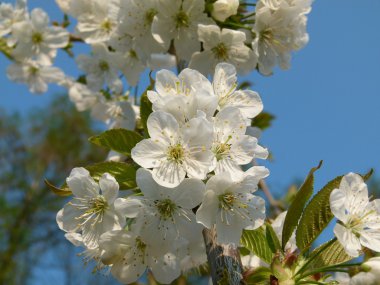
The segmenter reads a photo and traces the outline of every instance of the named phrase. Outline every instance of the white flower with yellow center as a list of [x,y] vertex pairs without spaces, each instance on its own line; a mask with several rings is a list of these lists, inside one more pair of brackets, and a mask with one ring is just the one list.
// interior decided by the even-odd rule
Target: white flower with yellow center
[[[153,246],[148,243],[140,236],[132,231],[127,232],[123,229],[118,231],[111,231],[102,235],[100,239],[100,248],[102,252],[101,258],[103,263],[111,266],[111,274],[123,284],[130,284],[135,282],[143,275],[147,268],[153,273],[155,279],[160,283],[169,284],[180,275],[181,271],[180,269],[176,251],[172,252],[166,252],[158,246]],[[178,248],[174,241],[173,248]]]
[[307,19],[306,14],[310,12],[310,7],[311,1],[302,1],[301,6],[298,1],[284,0],[279,3],[276,9],[272,10],[271,8],[278,1],[267,1],[270,5],[270,7],[266,6],[267,3],[261,3],[261,1],[257,2],[255,22],[253,31],[256,35],[252,43],[252,47],[258,54],[258,67],[260,72],[265,75],[270,75],[275,66],[279,65],[281,69],[288,69],[290,66],[291,52],[298,50],[305,46],[309,39],[306,30]]
[[215,156],[216,162],[215,174],[226,172],[230,174],[232,179],[239,179],[239,175],[242,171],[240,165],[245,165],[251,162],[253,158],[257,158],[266,159],[268,155],[268,151],[262,147],[258,145],[257,138],[246,135],[246,124],[238,108],[232,107],[227,107],[220,111],[214,118],[214,140],[212,150]]
[[158,14],[157,4],[157,0],[142,1],[140,0],[122,0],[121,3],[120,16],[121,22],[118,30],[130,35],[134,38],[135,44],[139,47],[139,51],[143,52],[145,54],[145,58],[149,58],[150,55],[154,53],[161,53],[166,51],[166,49],[154,39],[151,30],[154,17]]
[[199,25],[198,26],[198,37],[201,42],[203,42],[203,52],[194,52],[188,67],[198,70],[204,74],[209,74],[213,72],[217,64],[221,62],[227,62],[235,65],[239,72],[245,73],[255,68],[257,63],[257,57],[253,51],[249,47],[245,45],[246,37],[244,32],[227,29],[221,29],[215,25]]
[[157,7],[158,14],[153,18],[152,29],[153,36],[167,51],[173,39],[176,53],[180,59],[189,61],[193,53],[200,50],[201,46],[197,34],[198,24],[213,24],[213,20],[204,13],[205,7],[205,0],[159,0]]
[[168,251],[172,250],[172,244],[174,240],[179,239],[186,240],[193,230],[197,228],[197,224],[192,209],[199,205],[203,199],[205,185],[201,180],[192,178],[186,178],[176,187],[170,189],[159,185],[152,177],[151,171],[141,168],[137,172],[136,177],[136,181],[144,196],[136,197],[131,197],[127,199],[120,198],[115,201],[115,207],[119,213],[129,218],[135,218],[136,222],[136,228],[139,228],[139,233],[147,243],[167,248]]
[[212,85],[215,93],[218,99],[218,110],[222,110],[228,107],[235,107],[239,109],[244,119],[247,120],[247,125],[250,125],[250,120],[259,114],[263,109],[263,104],[259,94],[253,91],[249,90],[236,90],[237,86],[237,76],[235,67],[233,65],[226,63],[220,63],[216,66]]
[[42,65],[34,61],[29,60],[21,62],[17,62],[7,67],[7,75],[10,80],[20,83],[24,83],[28,85],[30,92],[39,94],[47,91],[48,87],[48,83],[55,83],[60,84],[65,77],[65,75],[58,67],[48,66]]
[[[94,0],[88,1],[79,1],[78,5],[74,3],[77,1],[72,1],[70,9],[73,14],[77,16],[78,23],[76,27],[76,32],[79,37],[89,44],[102,43],[108,41],[117,29],[119,22],[119,14],[120,4],[119,0],[112,0],[108,1],[100,0]],[[83,12],[83,6],[85,9]]]
[[211,148],[213,132],[212,125],[207,119],[201,116],[190,120],[187,123],[180,127],[177,121],[171,114],[160,111],[151,113],[147,121],[147,125],[150,138],[140,142],[131,150],[132,159],[138,164],[145,168],[153,169],[153,179],[160,185],[171,188],[179,185],[184,179],[186,175],[191,178],[205,179],[207,174],[213,167],[213,155]]
[[30,20],[23,21],[15,24],[12,27],[12,35],[8,42],[11,46],[15,45],[13,55],[17,58],[29,58],[33,57],[42,64],[47,65],[51,65],[53,59],[56,55],[56,49],[66,47],[69,41],[69,33],[64,28],[55,26],[49,26],[49,16],[41,9],[38,8],[33,10],[30,15]]
[[88,248],[97,248],[100,235],[108,231],[120,229],[124,222],[116,212],[114,206],[114,202],[118,195],[119,190],[119,186],[114,177],[107,173],[103,174],[99,181],[99,185],[95,182],[86,169],[82,168],[74,168],[70,174],[66,181],[68,186],[73,193],[74,198],[63,207],[57,214],[57,223],[61,230],[68,232],[77,232],[82,234],[82,240],[84,245]]
[[334,228],[334,232],[338,240],[342,245],[349,256],[357,257],[363,245],[375,251],[380,252],[380,198],[370,202],[368,196],[368,189],[361,176],[353,173],[349,173],[342,178],[339,188],[332,191],[330,198],[330,203],[331,211],[338,220],[338,222]]
[[92,56],[85,55],[83,54],[78,56],[76,60],[78,67],[82,70],[86,72],[87,86],[93,90],[98,91],[102,88],[105,82],[113,91],[118,93],[121,92],[123,84],[119,77],[117,66],[118,66],[120,61],[124,61],[122,57],[119,53],[111,52],[109,51],[107,46],[103,44],[96,44],[92,46]]
[[9,34],[11,31],[14,24],[27,20],[28,16],[27,10],[26,7],[26,0],[17,0],[15,5],[14,6],[8,3],[0,3],[0,37],[2,37]]
[[235,181],[229,173],[222,173],[214,176],[206,183],[206,192],[202,203],[196,214],[197,221],[210,229],[215,225],[217,234],[217,242],[223,244],[232,243],[239,244],[243,229],[253,230],[259,227],[264,223],[265,217],[265,201],[261,198],[250,194],[257,190],[259,180],[269,175],[269,171],[263,167],[252,167],[245,173],[240,181]]
[[213,117],[217,107],[217,99],[214,94],[212,86],[208,79],[196,70],[188,69],[184,69],[177,77],[174,73],[168,70],[162,70],[157,73],[155,87],[156,91],[148,91],[148,99],[152,102],[154,111],[164,111],[173,115],[181,125],[198,115],[198,111],[204,112],[208,118]]

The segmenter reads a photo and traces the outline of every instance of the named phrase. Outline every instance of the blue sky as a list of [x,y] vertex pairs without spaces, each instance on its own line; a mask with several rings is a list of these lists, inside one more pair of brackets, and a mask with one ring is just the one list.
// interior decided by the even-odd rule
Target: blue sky
[[[261,143],[270,149],[274,156],[274,161],[266,164],[272,173],[267,181],[272,191],[279,194],[296,178],[304,178],[311,167],[316,166],[320,160],[324,159],[324,166],[316,173],[316,189],[320,188],[327,182],[336,176],[350,172],[366,172],[371,167],[380,172],[380,41],[379,22],[380,0],[316,0],[309,18],[308,29],[310,36],[310,42],[304,49],[294,54],[291,69],[287,71],[276,70],[272,77],[264,77],[254,72],[248,77],[256,85],[252,88],[260,93],[266,109],[277,117],[272,127],[263,134]],[[38,106],[45,106],[57,93],[65,90],[53,86],[45,95],[31,95],[26,87],[9,82],[5,74],[7,60],[0,56],[0,107],[6,110],[25,112]],[[61,18],[53,0],[30,0],[31,7],[43,7],[54,18]],[[69,73],[76,65],[64,55],[57,62],[59,66]]]

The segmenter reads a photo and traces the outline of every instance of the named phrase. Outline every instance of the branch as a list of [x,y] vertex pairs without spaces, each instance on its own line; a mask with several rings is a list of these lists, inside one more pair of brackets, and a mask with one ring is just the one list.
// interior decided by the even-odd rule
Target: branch
[[230,244],[217,244],[216,239],[216,232],[215,228],[211,229],[204,229],[203,234],[206,247],[206,252],[211,273],[212,281],[214,285],[242,285],[246,284],[243,278],[242,272],[243,272],[239,251],[236,245]]

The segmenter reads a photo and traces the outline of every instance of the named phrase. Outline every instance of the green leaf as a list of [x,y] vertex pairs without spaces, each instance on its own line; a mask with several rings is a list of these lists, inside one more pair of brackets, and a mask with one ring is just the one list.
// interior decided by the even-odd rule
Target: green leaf
[[261,128],[259,129],[264,130],[268,128],[272,125],[272,122],[275,118],[275,116],[271,114],[266,112],[263,112],[259,114],[259,115],[252,119],[251,126]]
[[140,101],[140,112],[141,122],[143,126],[146,136],[148,136],[147,123],[148,118],[151,113],[153,112],[152,109],[152,104],[148,98],[147,93],[148,90],[150,90],[152,85],[142,94]]
[[[316,194],[306,207],[304,211],[296,231],[296,237],[297,247],[302,251],[308,249],[315,240],[327,226],[334,217],[331,211],[329,201],[331,192],[335,189],[340,187],[339,186],[343,177],[344,176],[339,176],[329,182]],[[373,170],[371,169],[368,173],[362,176],[365,181],[371,177]]]
[[107,161],[105,162],[101,162],[84,167],[89,171],[91,176],[93,177],[95,181],[99,181],[100,177],[106,172],[113,176],[119,184],[121,190],[131,189],[137,187],[136,182],[136,168],[129,164],[122,162]]
[[66,186],[68,185],[61,187],[63,188],[59,188],[55,186],[46,179],[44,181],[45,183],[53,193],[59,196],[64,197],[70,196],[72,195],[72,191]]
[[110,149],[130,157],[132,148],[139,142],[144,138],[136,132],[124,129],[112,129],[107,131],[106,131],[99,135],[95,136],[89,138],[89,141],[94,144],[100,146]]
[[265,232],[265,231],[262,227],[255,230],[243,230],[242,238],[241,239],[241,244],[246,248],[252,252],[264,261],[269,264],[272,262],[273,254],[273,253],[269,245]]
[[314,185],[314,172],[320,168],[322,164],[322,161],[320,161],[319,165],[311,169],[309,173],[304,182],[297,193],[293,201],[288,210],[287,214],[285,218],[283,230],[282,235],[282,247],[284,250],[286,243],[287,243],[298,224],[299,219],[301,218],[302,212],[307,202],[313,193]]
[[256,269],[255,268],[254,272],[250,273],[248,277],[246,278],[245,279],[247,285],[262,284],[269,284],[270,280],[270,275],[271,277],[272,273],[270,269],[265,267],[260,267]]
[[310,256],[315,256],[308,266],[308,269],[315,268],[319,268],[343,263],[348,261],[354,259],[354,257],[349,256],[345,251],[343,246],[339,242],[336,238],[323,244],[317,248],[312,252]]
[[266,235],[268,242],[268,244],[271,249],[273,253],[282,252],[280,242],[275,232],[270,224],[266,224]]

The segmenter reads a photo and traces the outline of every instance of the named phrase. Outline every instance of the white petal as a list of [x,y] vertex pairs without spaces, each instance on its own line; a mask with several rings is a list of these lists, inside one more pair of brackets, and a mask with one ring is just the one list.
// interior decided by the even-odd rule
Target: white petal
[[374,251],[379,252],[380,252],[380,230],[378,229],[366,229],[362,231],[361,230],[360,240],[361,244],[366,247]]
[[215,93],[219,98],[220,99],[227,95],[227,94],[231,94],[235,89],[237,85],[236,83],[237,81],[236,69],[235,68],[232,64],[226,63],[220,63],[216,66],[215,70],[213,82],[213,86]]
[[138,186],[141,190],[145,197],[149,198],[151,200],[155,200],[160,199],[160,191],[159,186],[152,176],[152,172],[148,170],[141,168],[137,170],[136,175],[136,181]]
[[205,194],[203,201],[196,213],[196,218],[197,222],[202,224],[206,227],[210,229],[215,224],[216,220],[216,216],[218,212],[219,208],[219,203],[218,198],[214,191],[210,190],[208,190]]
[[229,223],[224,222],[223,223],[219,216],[216,221],[217,241],[219,243],[223,244],[234,243],[235,245],[239,245],[243,227],[239,218],[236,214],[234,215],[230,214],[230,210],[228,214],[228,217]]
[[344,248],[347,254],[353,257],[355,257],[359,256],[359,252],[361,249],[360,241],[359,240],[352,231],[339,224],[336,224],[334,229],[334,233],[336,236],[338,240]]
[[141,141],[132,149],[131,154],[132,158],[135,162],[143,167],[148,168],[153,168],[159,166],[163,160],[166,160],[166,152],[168,146],[163,142],[151,139],[146,139]]
[[186,173],[182,165],[174,161],[166,160],[167,161],[162,161],[159,167],[153,169],[153,178],[159,185],[170,188],[178,186],[183,180],[185,177]]
[[168,284],[169,284],[177,278],[178,278],[181,272],[179,265],[179,263],[175,255],[171,253],[168,253],[163,256],[156,259],[156,262],[150,262],[149,265],[156,280],[161,283]]
[[200,179],[189,178],[184,180],[179,186],[173,189],[170,195],[173,201],[179,206],[185,209],[190,209],[194,208],[199,205],[202,201],[205,193],[205,185]]
[[124,216],[130,218],[136,218],[140,214],[142,209],[143,209],[143,205],[140,199],[134,198],[130,198],[126,199],[122,198],[117,198],[114,203],[115,209],[121,216]]
[[175,140],[178,136],[179,125],[175,118],[170,114],[161,111],[157,111],[152,113],[149,117],[147,121],[147,126],[150,137],[155,140],[158,140],[163,143],[166,142],[175,142]]
[[61,230],[68,232],[74,232],[78,230],[79,226],[78,220],[77,218],[83,214],[79,209],[73,206],[69,203],[68,203],[57,213],[56,220],[58,225]]
[[106,199],[109,204],[113,204],[113,203],[118,196],[119,190],[119,185],[114,177],[107,173],[104,173],[100,179],[99,182],[100,187],[103,195]]
[[263,109],[263,105],[262,101],[260,97],[256,92],[249,90],[239,90],[231,94],[223,107],[231,106],[234,107],[238,108],[241,112],[244,118],[253,118],[259,114]]
[[346,210],[345,206],[346,200],[346,193],[340,189],[335,189],[331,192],[330,197],[330,206],[331,210],[335,217],[336,217],[344,223],[347,223],[347,219],[348,219],[347,215],[345,211]]
[[72,191],[75,196],[85,198],[89,196],[94,197],[98,195],[100,190],[98,185],[92,178],[87,170],[83,168],[74,168],[71,172],[69,177],[66,180],[67,183],[71,191]]

